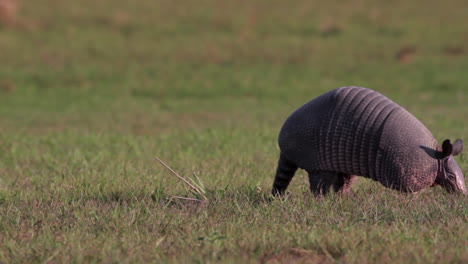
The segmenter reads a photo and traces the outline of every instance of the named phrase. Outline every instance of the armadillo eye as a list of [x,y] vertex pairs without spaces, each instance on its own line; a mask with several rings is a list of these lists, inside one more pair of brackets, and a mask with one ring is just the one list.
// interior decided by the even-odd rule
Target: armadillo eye
[[448,179],[453,180],[456,178],[454,174],[447,172],[446,174]]

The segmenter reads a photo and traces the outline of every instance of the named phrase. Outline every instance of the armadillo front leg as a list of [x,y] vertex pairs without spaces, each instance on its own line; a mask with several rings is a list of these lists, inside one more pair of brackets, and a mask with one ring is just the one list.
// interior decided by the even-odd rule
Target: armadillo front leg
[[334,185],[338,178],[338,173],[334,172],[324,171],[318,171],[313,172],[309,172],[308,174],[309,176],[310,188],[313,194],[318,197],[319,196],[326,195]]
[[344,195],[352,195],[351,188],[352,185],[356,178],[356,176],[355,175],[339,173],[338,172],[337,179],[333,185],[334,191],[339,194]]
[[285,194],[284,193],[295,173],[298,168],[295,164],[285,159],[283,155],[280,155],[279,162],[278,160],[278,165],[274,182],[272,192],[272,194],[276,196],[279,195],[281,196]]

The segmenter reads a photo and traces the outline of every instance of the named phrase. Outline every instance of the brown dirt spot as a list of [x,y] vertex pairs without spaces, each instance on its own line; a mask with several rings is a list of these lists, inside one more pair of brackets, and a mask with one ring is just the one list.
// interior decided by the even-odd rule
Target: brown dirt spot
[[0,0],[0,26],[11,26],[16,24],[16,14],[18,6],[16,0]]
[[2,92],[6,93],[14,91],[16,88],[16,86],[14,82],[9,80],[4,80],[6,81],[0,81],[0,92]]
[[110,21],[111,25],[118,26],[127,26],[131,24],[131,19],[130,15],[124,12],[118,12],[116,13],[115,13],[111,16]]
[[400,48],[396,54],[395,57],[398,61],[405,64],[408,63],[412,62],[415,58],[415,55],[417,50],[415,47],[411,46],[406,46],[401,48]]
[[464,47],[460,46],[448,46],[443,49],[443,53],[446,55],[453,56],[460,56],[464,54],[465,54],[466,51]]
[[341,29],[335,22],[330,20],[326,20],[319,25],[319,31],[322,36],[332,36],[337,35],[341,33]]

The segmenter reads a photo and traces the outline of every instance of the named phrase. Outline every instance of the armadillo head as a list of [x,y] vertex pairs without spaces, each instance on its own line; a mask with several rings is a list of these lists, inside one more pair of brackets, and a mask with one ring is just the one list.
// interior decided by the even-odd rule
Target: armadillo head
[[438,175],[436,179],[436,183],[440,185],[450,193],[460,193],[466,195],[468,194],[465,184],[465,180],[462,171],[457,163],[453,157],[457,155],[462,151],[463,147],[463,143],[461,139],[457,139],[452,145],[448,139],[443,142],[442,147],[442,155],[439,161],[439,170]]

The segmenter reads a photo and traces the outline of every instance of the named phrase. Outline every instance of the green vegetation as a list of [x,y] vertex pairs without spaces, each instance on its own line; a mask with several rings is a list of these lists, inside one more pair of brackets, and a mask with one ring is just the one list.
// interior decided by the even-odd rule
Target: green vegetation
[[[402,195],[363,178],[354,186],[355,197],[342,199],[333,195],[316,201],[309,192],[305,172],[299,172],[294,179],[285,200],[272,200],[269,194],[278,155],[276,137],[285,118],[300,105],[327,90],[346,85],[359,85],[378,90],[409,110],[425,124],[439,140],[462,138],[468,141],[467,113],[468,71],[467,6],[466,1],[338,1],[216,1],[212,0],[160,1],[87,0],[71,1],[21,1],[17,9],[0,19],[0,263],[124,262],[273,263],[468,263],[468,210],[466,197],[448,195],[440,188],[432,188],[417,195]],[[159,157],[186,178],[196,171],[204,185],[209,204],[167,197],[177,196],[196,197],[185,185],[153,159]],[[467,151],[456,158],[464,173],[468,175]]]

